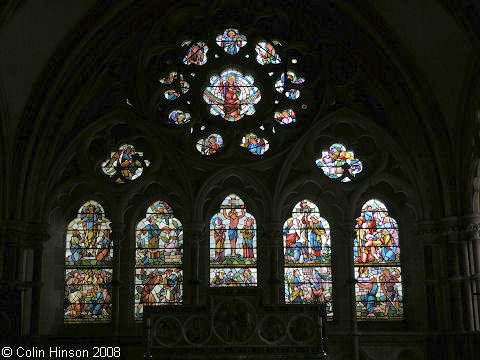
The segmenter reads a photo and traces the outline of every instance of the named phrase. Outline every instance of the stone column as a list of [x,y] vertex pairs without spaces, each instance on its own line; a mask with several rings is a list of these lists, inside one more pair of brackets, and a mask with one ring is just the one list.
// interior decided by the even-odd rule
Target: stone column
[[41,282],[42,254],[43,242],[49,238],[44,224],[32,223],[20,221],[9,221],[2,222],[2,241],[4,244],[4,250],[3,275],[1,287],[5,289],[9,295],[7,295],[10,299],[18,298],[15,305],[14,302],[10,305],[19,307],[9,315],[13,316],[17,315],[17,319],[11,319],[16,328],[11,330],[17,334],[28,335],[38,335]]

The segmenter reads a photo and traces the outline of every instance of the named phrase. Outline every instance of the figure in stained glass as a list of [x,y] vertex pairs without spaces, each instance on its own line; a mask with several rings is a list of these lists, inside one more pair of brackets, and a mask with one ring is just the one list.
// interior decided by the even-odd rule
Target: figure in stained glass
[[397,269],[393,269],[393,274],[387,267],[380,276],[379,279],[380,280],[382,289],[387,299],[383,315],[387,317],[392,306],[395,310],[397,315],[401,314],[400,313],[400,297],[399,290],[397,284],[399,282],[400,274]]
[[308,229],[310,232],[310,243],[313,261],[316,261],[318,259],[323,262],[325,258],[322,253],[322,238],[326,235],[326,231],[321,222],[315,216],[311,216]]
[[136,257],[135,272],[136,282],[135,305],[135,317],[138,321],[143,317],[143,305],[179,304],[182,300],[182,280],[183,232],[182,222],[175,218],[171,207],[163,201],[157,201],[148,207],[145,218],[138,223],[136,233]]
[[114,181],[117,183],[125,183],[130,182],[140,177],[143,173],[144,169],[150,165],[150,161],[143,159],[143,152],[136,152],[134,146],[128,144],[124,144],[119,147],[118,151],[112,152],[109,160],[104,161],[101,166],[103,172],[107,175]]
[[[228,238],[230,242],[231,252],[231,256],[237,256],[236,250],[237,248],[237,242],[239,233],[238,226],[239,222],[245,215],[245,209],[241,207],[240,214],[238,214],[235,208],[230,209],[227,214],[227,209],[224,207],[223,212],[224,217],[229,220],[229,226],[227,234],[228,234]],[[240,238],[239,245],[244,245],[244,238]]]
[[259,41],[256,45],[255,49],[257,53],[257,55],[256,59],[258,63],[262,65],[271,64],[280,64],[281,62],[280,56],[276,53],[274,46],[269,42],[263,41]]
[[285,302],[289,304],[326,303],[328,316],[332,316],[333,312],[331,304],[332,290],[331,261],[330,230],[328,222],[320,216],[318,207],[312,202],[308,200],[302,200],[295,205],[290,218],[285,221],[283,229],[285,272]]
[[110,222],[104,218],[103,210],[99,204],[93,201],[89,201],[80,208],[77,218],[70,222],[67,228],[65,261],[67,266],[73,265],[78,266],[110,266],[113,253],[110,237]]
[[253,247],[253,239],[255,235],[255,230],[253,226],[254,224],[254,219],[250,217],[248,217],[245,221],[245,225],[241,231],[244,242],[242,245],[243,247],[243,257],[248,258],[254,258]]
[[137,268],[135,275],[135,318],[138,320],[143,317],[143,309],[145,305],[151,306],[155,306],[168,304],[173,305],[181,303],[183,296],[182,286],[183,282],[183,270],[176,268]]
[[170,112],[169,117],[170,121],[176,125],[182,125],[187,123],[191,120],[191,116],[190,113],[181,111],[182,110],[172,110],[174,111]]
[[216,134],[212,134],[207,137],[208,138],[200,139],[197,141],[197,145],[196,147],[199,152],[204,155],[211,155],[216,154],[221,147],[223,147],[223,139],[220,135]]
[[238,196],[231,194],[223,201],[219,212],[212,217],[210,224],[210,263],[211,267],[210,276],[210,282],[211,286],[249,286],[256,283],[256,225],[254,217],[246,211],[244,203]]
[[111,282],[112,276],[111,269],[81,269],[67,269],[65,275],[65,306],[64,319],[67,322],[82,321],[108,321],[111,317]]
[[222,72],[220,76],[212,76],[210,79],[210,85],[204,90],[203,97],[205,102],[210,105],[210,113],[215,116],[219,115],[228,121],[237,121],[247,115],[252,115],[255,111],[254,105],[260,101],[261,97],[259,89],[253,85],[254,81],[253,76],[245,75],[235,70],[229,69]]
[[388,215],[385,205],[377,200],[371,200],[363,206],[361,215],[356,221],[356,236],[354,244],[354,261],[359,264],[372,263],[376,264],[387,263],[398,263],[400,259],[400,252],[398,240],[398,229],[396,221]]
[[276,91],[280,93],[284,93],[287,98],[294,100],[300,98],[300,91],[297,89],[290,89],[284,90],[288,79],[288,83],[296,85],[303,84],[305,81],[305,79],[297,76],[293,71],[287,71],[286,76],[283,72],[280,77],[276,82],[274,86],[275,86]]
[[363,170],[362,162],[355,158],[353,151],[347,151],[345,145],[336,143],[330,146],[329,151],[322,151],[322,157],[316,160],[317,167],[321,168],[325,175],[335,180],[339,180],[343,182],[349,182],[359,173]]
[[251,286],[255,286],[258,284],[256,283],[257,275],[256,268],[222,268],[220,269],[210,269],[210,286],[215,287],[224,287]]
[[283,230],[285,262],[286,266],[297,265],[314,265],[316,264],[329,265],[331,256],[330,237],[330,229],[327,221],[321,217],[317,206],[309,200],[303,200],[296,204],[292,212],[292,217],[285,221]]
[[173,217],[173,213],[169,205],[163,202],[159,201],[151,205],[148,210],[145,218],[138,223],[137,228],[136,237],[137,243],[136,266],[158,266],[180,264],[182,259],[183,228],[179,220]]
[[354,257],[355,275],[357,282],[355,289],[357,301],[357,318],[365,320],[376,319],[399,319],[403,317],[403,298],[401,281],[400,250],[398,239],[398,227],[396,221],[388,215],[387,207],[380,201],[373,199],[368,201],[363,205],[361,215],[356,221],[355,229],[356,235],[354,241]]
[[280,112],[275,112],[274,117],[277,122],[282,125],[285,125],[290,124],[296,122],[296,116],[295,112],[291,109],[286,109]]
[[226,229],[221,218],[216,217],[211,221],[214,226],[213,230],[213,234],[215,242],[215,256],[214,261],[221,263],[225,260],[225,247]]
[[66,266],[65,275],[64,322],[101,321],[109,321],[111,317],[111,290],[113,246],[110,237],[110,221],[106,219],[103,208],[96,201],[89,201],[80,207],[77,218],[70,222],[67,228],[65,262]]
[[385,319],[401,319],[403,316],[403,297],[401,279],[401,271],[400,267],[375,267],[366,266],[356,268],[356,278],[357,282],[355,288],[356,293],[357,311],[357,318],[366,320]]
[[285,302],[288,304],[306,304],[325,303],[327,306],[327,315],[329,316],[333,315],[331,304],[332,296],[332,282],[331,267],[298,267],[294,268],[285,268]]
[[258,137],[255,133],[250,133],[245,135],[242,139],[242,143],[240,145],[243,147],[247,148],[252,154],[257,155],[263,155],[269,148],[269,144],[267,139]]
[[230,55],[235,55],[239,52],[240,48],[246,45],[247,39],[245,35],[240,34],[237,29],[226,29],[223,34],[221,34],[216,37],[216,41],[219,46],[223,48],[226,53]]
[[207,62],[207,58],[208,46],[203,42],[196,42],[188,49],[187,53],[183,59],[183,63],[186,65],[191,65],[191,64],[200,66],[205,64]]
[[189,83],[185,81],[182,74],[178,75],[177,72],[170,72],[167,76],[159,79],[159,82],[164,85],[176,85],[176,87],[165,90],[164,95],[166,99],[171,101],[175,100],[181,96],[181,94],[184,94],[188,92],[190,87]]

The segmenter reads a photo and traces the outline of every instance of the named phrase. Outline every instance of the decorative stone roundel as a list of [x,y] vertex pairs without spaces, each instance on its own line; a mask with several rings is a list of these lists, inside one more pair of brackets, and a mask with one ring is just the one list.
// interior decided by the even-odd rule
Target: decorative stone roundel
[[208,341],[211,335],[210,319],[205,315],[193,315],[186,320],[183,327],[183,333],[186,341],[193,345],[199,345],[203,344]]
[[154,325],[153,332],[154,330],[154,339],[162,345],[167,346],[172,346],[178,343],[181,338],[179,335],[183,331],[179,320],[173,317],[162,317],[157,320]]
[[250,304],[240,299],[233,299],[220,303],[217,307],[213,316],[213,328],[216,335],[221,341],[228,344],[243,343],[249,340],[252,336],[256,327],[256,312],[254,307]]
[[277,316],[271,315],[266,315],[261,321],[259,328],[259,335],[262,340],[269,344],[275,344],[281,342],[285,338],[286,334],[286,326],[283,320]]

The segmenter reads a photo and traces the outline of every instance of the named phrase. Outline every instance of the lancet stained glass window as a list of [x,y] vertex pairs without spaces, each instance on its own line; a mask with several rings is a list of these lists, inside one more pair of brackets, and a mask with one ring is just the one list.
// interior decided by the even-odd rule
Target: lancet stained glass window
[[403,303],[402,274],[400,264],[399,232],[397,222],[389,216],[386,206],[378,200],[373,199],[368,201],[363,205],[361,215],[357,218],[355,228],[356,236],[354,240],[354,268],[356,283],[355,287],[356,303],[356,313],[358,320],[395,320],[403,318]]
[[256,222],[254,217],[246,211],[245,203],[236,194],[231,194],[225,198],[220,207],[220,211],[211,218],[210,225],[210,286],[215,287],[248,286],[257,286],[256,251]]
[[105,216],[104,210],[97,202],[90,200],[81,206],[78,212],[78,216],[68,224],[66,237],[65,272],[64,322],[103,322],[111,320],[111,295],[113,245],[110,238],[111,232],[110,222]]
[[362,162],[355,157],[353,151],[347,151],[345,145],[337,143],[331,145],[329,151],[322,151],[322,157],[316,160],[317,167],[321,168],[325,175],[335,180],[339,180],[342,182],[349,182],[359,173],[363,170]]
[[183,300],[183,270],[182,266],[183,246],[183,228],[181,222],[175,218],[171,207],[163,201],[157,201],[147,208],[146,217],[138,223],[136,231],[135,290],[135,319],[141,320],[143,316],[143,309],[144,305],[154,306],[168,304],[180,304]]
[[332,304],[332,284],[330,228],[328,222],[320,216],[318,207],[312,202],[308,200],[302,200],[294,206],[291,217],[285,221],[283,228],[285,287],[285,303],[290,304],[300,304],[325,303],[328,317],[333,315]]

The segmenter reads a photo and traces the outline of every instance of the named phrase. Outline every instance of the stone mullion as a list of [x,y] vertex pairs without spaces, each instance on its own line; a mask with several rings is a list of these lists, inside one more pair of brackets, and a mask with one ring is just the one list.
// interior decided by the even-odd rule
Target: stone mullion
[[265,293],[264,303],[279,304],[284,303],[283,289],[284,287],[284,267],[283,246],[282,223],[278,221],[266,222],[264,226],[265,231],[258,236],[257,241],[257,251],[259,255],[257,260],[259,261],[258,268],[258,278],[262,273],[268,289]]
[[[133,279],[133,275],[129,272],[130,268],[130,260],[131,248],[130,243],[136,243],[129,241],[125,224],[117,222],[112,222],[111,227],[112,229],[110,237],[113,244],[112,285],[112,292],[111,296],[112,306],[112,326],[115,335],[119,335],[119,328],[126,328],[133,316],[133,306],[130,306],[131,298],[129,289],[131,288],[130,284],[126,284],[119,279]],[[120,314],[128,314],[125,316],[120,317]]]
[[[356,360],[360,359],[360,340],[358,332],[358,324],[356,314],[355,279],[355,274],[353,254],[354,239],[356,235],[353,221],[338,222],[331,230],[332,271],[333,289],[333,310],[336,321],[341,329],[346,329],[350,328],[350,347],[352,351],[349,358]],[[327,323],[327,333],[329,326]]]
[[206,266],[209,272],[209,235],[205,225],[203,222],[192,222],[185,227],[184,240],[184,249],[188,250],[188,254],[184,252],[185,259],[184,260],[184,292],[187,285],[189,294],[188,299],[191,304],[198,305],[204,302],[206,294],[201,291],[205,288],[200,285],[206,283],[208,288],[208,279],[205,283],[203,274]]

